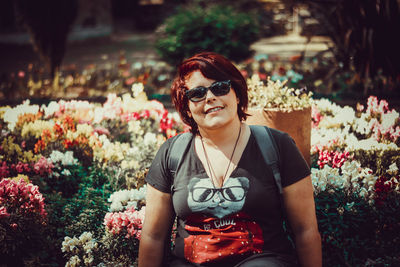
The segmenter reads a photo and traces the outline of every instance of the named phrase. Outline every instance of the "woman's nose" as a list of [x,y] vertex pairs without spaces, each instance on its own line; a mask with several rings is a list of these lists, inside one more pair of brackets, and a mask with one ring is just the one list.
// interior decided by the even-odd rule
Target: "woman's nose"
[[214,100],[216,97],[212,92],[211,90],[207,90],[206,97],[206,102],[208,102]]

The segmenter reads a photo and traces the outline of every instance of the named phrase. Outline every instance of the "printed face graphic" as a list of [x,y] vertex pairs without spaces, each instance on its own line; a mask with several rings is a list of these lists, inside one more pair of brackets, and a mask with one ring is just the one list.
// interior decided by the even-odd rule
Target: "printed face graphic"
[[188,185],[189,194],[188,197],[188,205],[192,212],[201,212],[209,214],[218,218],[221,218],[227,215],[235,213],[241,210],[244,204],[246,195],[249,188],[249,180],[245,177],[230,177],[226,182],[222,188],[215,188],[209,178],[201,178],[203,179],[193,177]]

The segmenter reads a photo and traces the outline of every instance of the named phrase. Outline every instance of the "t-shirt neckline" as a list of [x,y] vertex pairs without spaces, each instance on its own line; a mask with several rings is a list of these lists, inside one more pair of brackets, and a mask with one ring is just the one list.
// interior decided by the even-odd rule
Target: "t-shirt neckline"
[[193,135],[191,143],[191,151],[194,155],[195,162],[197,169],[201,171],[201,173],[206,175],[207,178],[211,180],[211,182],[215,188],[222,188],[227,181],[232,177],[235,172],[237,172],[238,168],[243,160],[244,156],[249,148],[253,138],[253,134],[251,133],[244,150],[243,149],[242,155],[241,155],[237,165],[236,166],[229,176],[224,181],[222,185],[222,187],[216,187],[214,184],[213,180],[208,175],[204,166],[196,152],[195,145],[195,135]]

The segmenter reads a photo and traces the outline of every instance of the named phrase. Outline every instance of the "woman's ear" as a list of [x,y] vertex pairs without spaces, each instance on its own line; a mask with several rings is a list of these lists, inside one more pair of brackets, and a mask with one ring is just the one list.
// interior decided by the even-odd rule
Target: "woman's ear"
[[192,115],[190,111],[187,111],[187,114],[189,118],[192,118]]
[[237,96],[237,104],[241,103],[240,102],[240,100]]

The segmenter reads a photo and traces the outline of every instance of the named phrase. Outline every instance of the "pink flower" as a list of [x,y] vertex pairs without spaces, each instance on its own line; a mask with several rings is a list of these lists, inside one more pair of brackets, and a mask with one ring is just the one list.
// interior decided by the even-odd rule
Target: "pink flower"
[[25,76],[25,72],[23,71],[19,71],[18,74],[19,79],[20,78],[24,78]]
[[46,218],[47,214],[44,207],[44,199],[42,195],[39,191],[38,186],[25,182],[22,178],[18,181],[13,180],[9,179],[2,179],[0,182],[0,200],[3,206],[0,207],[0,217],[4,216],[9,213],[7,211],[11,213],[16,212],[28,216],[33,213],[39,214],[43,220]]
[[110,135],[110,133],[108,129],[103,127],[99,127],[101,126],[94,128],[94,132],[98,133],[100,135],[104,135],[102,134],[106,135]]
[[350,155],[348,151],[343,152],[335,151],[324,150],[320,150],[319,153],[319,158],[317,163],[321,169],[327,164],[333,168],[339,168],[343,165],[346,160],[350,159]]
[[9,167],[8,167],[6,162],[4,161],[0,161],[0,178],[4,178],[9,177],[10,173],[9,171]]
[[18,162],[15,166],[15,164],[12,165],[12,169],[16,169],[14,170],[18,173],[30,172],[32,170],[28,167],[30,166],[26,163]]
[[128,122],[128,121],[135,120],[139,120],[140,118],[140,117],[139,113],[135,112],[131,112],[133,113],[126,113],[121,115],[121,120]]
[[318,126],[320,122],[323,118],[323,117],[320,113],[317,106],[315,105],[313,105],[312,108],[312,127],[314,128],[318,127]]
[[0,219],[3,218],[9,217],[10,215],[7,211],[6,207],[2,206],[0,206]]
[[42,156],[39,160],[39,161],[35,163],[33,168],[36,174],[44,175],[45,174],[51,174],[54,167],[53,163],[52,162],[47,160],[46,158]]
[[107,230],[114,234],[119,234],[124,228],[127,233],[125,237],[128,238],[134,237],[136,238],[140,238],[140,232],[142,227],[144,215],[144,209],[140,210],[141,211],[136,211],[134,207],[129,207],[126,211],[122,212],[108,213],[105,216],[103,225],[104,224]]

